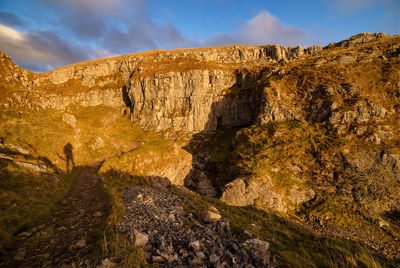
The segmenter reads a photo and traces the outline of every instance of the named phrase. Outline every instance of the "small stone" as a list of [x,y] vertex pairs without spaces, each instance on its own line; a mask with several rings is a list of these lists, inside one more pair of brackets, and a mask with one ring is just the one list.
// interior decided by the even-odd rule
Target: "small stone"
[[37,257],[45,259],[47,259],[51,256],[50,255],[49,253],[43,253],[45,254],[41,254],[37,255]]
[[70,251],[76,249],[82,248],[86,246],[86,242],[83,238],[82,240],[80,240],[74,244],[69,247],[69,249]]
[[163,262],[164,260],[165,259],[161,256],[152,256],[152,261],[155,262]]
[[116,263],[111,262],[107,257],[106,259],[102,260],[101,264],[96,267],[98,268],[107,268],[116,267]]
[[258,229],[262,229],[262,226],[261,226],[253,223],[249,225],[251,226]]
[[23,250],[21,251],[19,251],[18,254],[14,256],[14,260],[19,261],[23,261],[25,257],[26,252]]
[[220,214],[217,208],[213,206],[211,206],[207,209],[210,211],[215,213]]
[[39,226],[33,228],[32,231],[33,232],[35,232],[39,230],[44,228],[45,227],[44,223],[43,225],[39,225]]
[[217,213],[215,213],[211,211],[207,211],[205,212],[204,212],[202,216],[203,216],[202,219],[207,222],[211,223],[219,221],[221,219],[221,215]]
[[216,254],[212,254],[210,257],[210,259],[209,259],[212,264],[217,263],[220,259]]
[[99,217],[103,215],[102,212],[98,211],[94,213],[93,214],[94,217]]
[[192,242],[188,245],[192,248],[194,249],[192,250],[199,251],[200,247],[200,242],[197,240]]
[[203,252],[199,252],[198,251],[197,256],[199,259],[204,259],[205,258],[205,254]]
[[31,236],[33,234],[28,232],[27,232],[23,232],[19,234],[20,237],[24,237],[27,238]]
[[38,236],[43,237],[50,235],[46,232],[44,231],[42,231],[38,233]]
[[67,231],[68,229],[64,226],[62,226],[58,228],[57,231],[61,232],[62,231]]
[[147,235],[140,232],[136,230],[134,230],[134,232],[135,240],[134,245],[138,247],[142,247],[146,245],[148,241],[148,237]]

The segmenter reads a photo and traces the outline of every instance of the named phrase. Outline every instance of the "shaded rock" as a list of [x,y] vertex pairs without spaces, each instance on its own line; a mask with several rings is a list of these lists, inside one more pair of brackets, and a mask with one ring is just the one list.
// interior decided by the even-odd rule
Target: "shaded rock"
[[249,239],[253,239],[257,237],[256,234],[255,235],[252,231],[248,230],[244,230],[246,231],[243,231],[243,234]]
[[197,185],[197,192],[202,195],[204,196],[211,197],[215,197],[217,194],[215,187],[212,184],[211,180],[210,180],[206,178],[199,181]]
[[17,261],[23,261],[25,258],[26,252],[24,250],[20,250],[14,257],[13,259]]
[[84,248],[86,245],[86,240],[82,239],[78,241],[74,244],[69,247],[70,252],[72,250]]
[[255,262],[259,265],[265,266],[269,264],[271,256],[268,250],[269,248],[269,243],[258,239],[250,239],[252,240],[248,240],[243,243],[242,242],[242,246],[246,246],[250,248],[250,253],[257,261]]
[[189,246],[194,250],[197,252],[200,250],[200,241],[196,240],[197,241],[193,241],[189,243]]

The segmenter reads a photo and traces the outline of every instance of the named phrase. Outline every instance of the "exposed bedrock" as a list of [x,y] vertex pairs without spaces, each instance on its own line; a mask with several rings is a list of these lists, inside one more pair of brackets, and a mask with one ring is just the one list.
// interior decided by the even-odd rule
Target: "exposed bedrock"
[[182,131],[192,131],[197,132],[205,130],[214,130],[218,128],[241,126],[253,123],[258,109],[257,89],[241,90],[258,78],[261,72],[212,70],[191,70],[186,72],[170,72],[163,74],[158,74],[150,77],[134,79],[128,84],[127,91],[132,112],[131,116],[132,120],[139,123],[142,127],[159,131],[167,130]]

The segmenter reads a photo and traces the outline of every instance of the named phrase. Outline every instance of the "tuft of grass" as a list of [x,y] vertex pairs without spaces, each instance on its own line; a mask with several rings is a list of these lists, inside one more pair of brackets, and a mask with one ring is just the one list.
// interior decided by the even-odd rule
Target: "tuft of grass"
[[108,258],[118,263],[118,267],[148,267],[149,265],[146,260],[146,256],[144,250],[133,245],[128,235],[119,232],[117,226],[120,219],[125,214],[125,209],[122,198],[122,190],[125,186],[134,185],[147,186],[143,178],[139,176],[135,176],[116,170],[110,170],[102,174],[103,181],[105,186],[105,189],[111,203],[111,210],[107,219],[108,223],[105,230],[104,230],[102,242],[102,254],[104,258]]

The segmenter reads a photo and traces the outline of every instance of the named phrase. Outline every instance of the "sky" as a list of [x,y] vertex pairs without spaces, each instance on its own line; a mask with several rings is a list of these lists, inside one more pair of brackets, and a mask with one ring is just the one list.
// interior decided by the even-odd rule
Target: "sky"
[[339,41],[361,32],[385,32],[392,35],[400,33],[400,0],[231,0],[0,0],[0,50],[8,55],[20,66],[35,72],[44,72],[63,66],[82,61],[158,49],[168,49],[241,44],[253,45],[276,44],[291,46],[301,45],[305,47],[317,44],[326,45],[332,41]]

